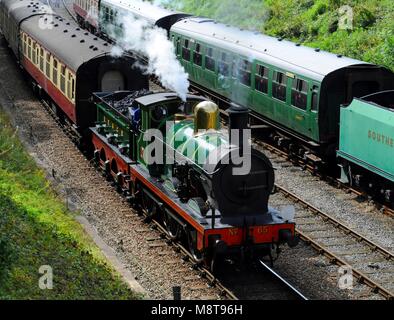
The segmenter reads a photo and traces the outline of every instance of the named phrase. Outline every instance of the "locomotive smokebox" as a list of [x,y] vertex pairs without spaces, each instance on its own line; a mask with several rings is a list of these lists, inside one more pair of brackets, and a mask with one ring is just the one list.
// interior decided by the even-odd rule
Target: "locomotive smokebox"
[[239,146],[242,152],[243,148],[244,138],[244,130],[249,128],[249,109],[245,107],[238,105],[234,103],[231,103],[230,108],[225,111],[228,113],[229,119],[229,132],[230,144],[233,144]]

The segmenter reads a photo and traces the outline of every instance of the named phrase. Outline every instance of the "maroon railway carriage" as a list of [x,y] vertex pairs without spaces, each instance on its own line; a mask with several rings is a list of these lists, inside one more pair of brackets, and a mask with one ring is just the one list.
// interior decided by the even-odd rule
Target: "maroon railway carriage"
[[133,68],[136,59],[130,55],[124,55],[116,58],[111,55],[112,46],[106,42],[83,30],[69,21],[53,13],[49,7],[40,2],[34,2],[26,0],[15,1],[9,0],[2,0],[0,4],[0,27],[6,39],[21,65],[31,77],[34,86],[39,94],[46,97],[59,115],[69,119],[79,131],[92,126],[96,117],[95,110],[90,101],[91,94],[96,91],[137,90],[148,87],[148,78]]

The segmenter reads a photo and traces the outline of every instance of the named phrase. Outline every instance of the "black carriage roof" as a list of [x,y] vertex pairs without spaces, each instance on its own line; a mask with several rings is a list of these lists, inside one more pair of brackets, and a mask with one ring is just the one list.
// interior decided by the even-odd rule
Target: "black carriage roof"
[[5,0],[11,14],[20,26],[22,30],[26,32],[71,69],[77,71],[80,66],[86,62],[102,55],[109,55],[113,46],[90,33],[79,28],[75,23],[53,13],[49,7],[40,2],[24,0],[15,1]]
[[107,5],[116,6],[125,10],[124,11],[128,11],[138,18],[142,18],[152,24],[157,24],[157,22],[164,18],[172,16],[179,16],[179,18],[187,16],[191,16],[190,15],[170,10],[162,8],[151,3],[146,1],[136,0],[132,1],[128,0],[105,0],[101,1],[101,5]]
[[369,65],[368,63],[319,50],[307,47],[288,41],[264,35],[258,32],[247,31],[219,23],[211,19],[199,17],[191,17],[176,23],[171,30],[201,41],[206,42],[242,55],[249,59],[257,59],[263,62],[269,63],[287,71],[305,75],[315,80],[322,81],[324,77],[333,72],[340,69],[352,66],[361,65]]
[[[135,100],[137,102],[141,105],[149,107],[149,106],[153,106],[159,103],[177,102],[181,103],[182,102],[179,96],[174,92],[157,92],[159,93],[154,93],[150,94],[140,97]],[[190,94],[187,95],[187,100],[195,100],[202,101],[207,100],[203,97]]]

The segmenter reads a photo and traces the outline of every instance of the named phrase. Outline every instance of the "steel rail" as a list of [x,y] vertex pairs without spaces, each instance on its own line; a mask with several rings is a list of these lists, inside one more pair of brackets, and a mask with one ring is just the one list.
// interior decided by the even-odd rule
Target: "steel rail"
[[[327,224],[327,222],[354,238],[357,242],[361,242],[365,244],[370,248],[372,252],[378,252],[383,255],[386,260],[390,260],[394,258],[394,254],[385,249],[352,229],[348,227],[341,222],[322,211],[306,201],[303,200],[293,193],[278,185],[275,185],[276,189],[280,191],[285,197],[289,197],[295,202],[301,204],[304,208],[321,217]],[[363,283],[371,288],[374,293],[379,293],[387,299],[392,301],[394,298],[394,294],[370,278],[362,272],[354,268],[340,257],[332,252],[322,245],[308,236],[303,232],[297,229],[296,232],[305,243],[310,245],[321,254],[329,258],[331,263],[341,266],[349,266],[352,268],[352,272],[356,277],[360,283]]]
[[[334,178],[330,176],[320,174],[314,170],[315,168],[306,164],[299,159],[298,158],[296,164],[304,167],[313,174],[317,176],[326,182],[330,185],[345,192],[352,193],[358,196],[365,196],[365,194],[350,186],[345,184]],[[261,146],[265,148],[271,152],[276,154],[280,156],[287,161],[292,162],[288,159],[288,155],[285,151],[281,150],[274,146],[266,142],[256,139],[254,139],[254,143]],[[386,215],[394,219],[394,209],[391,208],[384,204],[376,202],[376,208],[380,210],[382,214]]]
[[304,295],[297,289],[292,285],[285,279],[281,276],[274,270],[265,263],[263,261],[259,260],[260,264],[268,271],[274,276],[283,284],[294,294],[301,300],[310,300]]

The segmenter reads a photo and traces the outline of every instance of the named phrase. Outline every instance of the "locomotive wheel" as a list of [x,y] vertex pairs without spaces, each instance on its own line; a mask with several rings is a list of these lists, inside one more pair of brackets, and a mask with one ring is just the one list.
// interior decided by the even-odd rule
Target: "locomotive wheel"
[[152,217],[156,215],[157,210],[157,206],[155,202],[147,193],[143,191],[142,194],[141,204],[142,212],[147,219],[151,219]]
[[188,244],[190,252],[197,263],[201,263],[204,259],[204,255],[203,252],[197,249],[197,231],[188,229],[190,230],[187,232]]
[[167,210],[163,210],[163,214],[162,215],[163,219],[163,223],[167,231],[167,232],[171,239],[175,240],[179,239],[181,232],[181,228],[178,222],[169,215],[166,211]]

